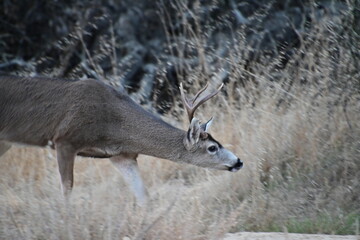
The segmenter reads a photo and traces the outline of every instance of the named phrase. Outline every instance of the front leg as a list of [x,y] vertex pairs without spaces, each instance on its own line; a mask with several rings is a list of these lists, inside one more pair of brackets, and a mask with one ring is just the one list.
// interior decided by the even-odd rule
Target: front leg
[[110,158],[111,162],[112,162],[123,177],[126,183],[127,183],[134,194],[137,200],[137,203],[141,206],[142,206],[146,203],[147,199],[147,193],[140,175],[136,158],[137,158],[137,154],[128,154],[124,153],[117,156],[114,156]]
[[76,154],[76,152],[74,148],[69,144],[63,143],[56,143],[56,149],[58,165],[61,178],[62,188],[65,197],[67,197],[70,195],[73,185],[73,174],[74,162]]
[[1,141],[0,142],[0,157],[7,151],[11,148],[11,144]]

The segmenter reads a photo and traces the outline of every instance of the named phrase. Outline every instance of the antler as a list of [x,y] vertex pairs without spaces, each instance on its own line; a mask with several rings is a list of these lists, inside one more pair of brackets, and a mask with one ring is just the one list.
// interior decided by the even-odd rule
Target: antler
[[[217,95],[223,86],[224,84],[222,83],[220,87],[218,89],[211,93],[200,98],[199,97],[207,88],[208,86],[208,82],[204,88],[203,88],[191,99],[186,98],[183,87],[182,83],[180,83],[180,86],[181,98],[183,102],[185,108],[187,112],[189,119],[190,123],[193,118],[194,113],[197,108],[202,104],[214,96]],[[197,102],[198,97],[199,99]]]

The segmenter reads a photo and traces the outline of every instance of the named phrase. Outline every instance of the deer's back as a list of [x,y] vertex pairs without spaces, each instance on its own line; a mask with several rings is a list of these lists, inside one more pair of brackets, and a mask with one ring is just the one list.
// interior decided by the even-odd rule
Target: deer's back
[[112,118],[112,104],[118,96],[115,97],[114,90],[95,80],[74,81],[70,80],[45,78],[0,77],[0,140],[4,140],[36,145],[46,145],[49,140],[53,140],[55,136],[64,137],[70,132],[76,134],[73,129],[88,125],[95,124],[104,120],[104,115],[109,114],[108,117]]

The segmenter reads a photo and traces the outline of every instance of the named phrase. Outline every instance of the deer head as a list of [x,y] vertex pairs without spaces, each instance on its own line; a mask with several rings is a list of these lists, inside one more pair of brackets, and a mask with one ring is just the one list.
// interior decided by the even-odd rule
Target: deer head
[[198,165],[198,166],[231,171],[235,172],[242,168],[243,162],[230,151],[226,149],[209,134],[209,129],[213,120],[213,117],[205,123],[201,124],[199,120],[193,116],[197,108],[202,104],[219,93],[223,86],[223,84],[216,90],[209,94],[202,96],[200,95],[208,88],[208,84],[195,95],[192,99],[188,99],[185,95],[182,84],[180,84],[180,89],[182,101],[190,122],[190,126],[187,132],[186,138],[184,140],[184,145],[187,150],[192,153],[192,164]]

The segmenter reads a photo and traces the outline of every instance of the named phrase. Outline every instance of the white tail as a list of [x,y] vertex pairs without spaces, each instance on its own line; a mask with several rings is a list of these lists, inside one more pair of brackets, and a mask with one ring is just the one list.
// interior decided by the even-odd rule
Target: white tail
[[37,77],[33,78],[21,77],[0,77],[0,156],[10,148],[11,143],[20,143],[41,146],[47,146],[49,142],[56,150],[58,163],[64,194],[68,195],[73,185],[73,172],[74,160],[76,155],[100,158],[109,158],[122,174],[140,203],[146,200],[146,192],[140,177],[136,159],[139,154],[143,154],[204,167],[225,170],[236,171],[240,169],[243,164],[238,157],[225,148],[207,132],[212,120],[200,125],[199,120],[193,118],[194,112],[198,106],[217,94],[221,88],[214,92],[201,98],[200,94],[207,88],[202,89],[191,102],[187,99],[181,85],[181,94],[186,109],[189,115],[190,126],[187,132],[172,126],[144,110],[124,93],[116,90],[96,80],[81,80],[77,81]]

